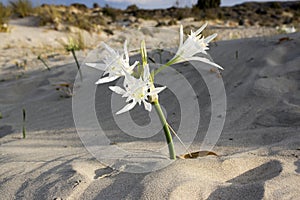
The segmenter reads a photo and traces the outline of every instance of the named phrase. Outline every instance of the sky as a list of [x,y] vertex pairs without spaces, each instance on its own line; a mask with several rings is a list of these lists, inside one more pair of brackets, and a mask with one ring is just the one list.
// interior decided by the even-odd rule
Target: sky
[[[175,5],[175,0],[30,0],[36,5],[40,5],[44,3],[53,4],[58,4],[69,5],[72,3],[81,3],[85,4],[91,8],[94,2],[98,3],[101,7],[105,6],[107,4],[112,7],[120,8],[125,9],[128,5],[135,4],[140,8],[150,9],[157,8],[167,8]],[[221,0],[221,6],[229,6],[241,3],[248,1],[256,1],[254,0]],[[179,0],[180,4],[180,6],[189,6],[196,3],[198,1],[196,0]],[[275,0],[255,0],[259,2],[268,1],[277,1]],[[10,1],[11,0],[0,0],[2,2],[6,4],[6,3]],[[280,0],[283,1],[290,1],[288,0]]]

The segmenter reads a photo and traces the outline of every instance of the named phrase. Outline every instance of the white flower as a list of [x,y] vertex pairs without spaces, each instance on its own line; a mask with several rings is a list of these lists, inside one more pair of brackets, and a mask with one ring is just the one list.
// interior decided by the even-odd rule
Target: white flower
[[207,25],[207,23],[205,23],[202,27],[195,32],[191,31],[191,33],[185,41],[184,43],[183,40],[183,28],[181,24],[180,31],[180,42],[179,47],[176,54],[172,60],[171,59],[172,64],[188,61],[200,61],[212,65],[221,69],[223,69],[222,67],[213,62],[212,62],[206,58],[197,56],[194,56],[199,53],[207,54],[206,50],[209,50],[208,46],[209,42],[213,40],[217,35],[216,33],[211,35],[206,38],[202,37],[200,33],[204,30]]
[[152,107],[151,103],[147,102],[150,100],[148,100],[149,96],[156,96],[160,92],[166,88],[165,86],[163,87],[159,87],[155,88],[150,78],[149,66],[145,64],[143,76],[137,79],[126,72],[125,73],[124,86],[125,90],[118,86],[110,86],[109,88],[114,92],[118,94],[122,95],[122,97],[127,98],[126,101],[128,104],[123,108],[115,114],[120,114],[130,110],[134,108],[136,104],[142,105],[140,104],[143,103],[146,110],[151,111]]
[[96,68],[100,70],[104,70],[104,74],[102,75],[107,75],[108,73],[108,76],[99,79],[96,83],[96,84],[100,84],[110,82],[115,80],[125,75],[125,71],[126,72],[130,74],[134,71],[133,70],[138,63],[138,61],[137,61],[132,65],[130,67],[129,60],[129,59],[127,47],[127,41],[125,41],[124,44],[124,53],[121,55],[116,51],[106,44],[104,42],[103,45],[108,53],[107,57],[103,60],[105,64],[93,63],[86,63],[86,65],[92,67]]

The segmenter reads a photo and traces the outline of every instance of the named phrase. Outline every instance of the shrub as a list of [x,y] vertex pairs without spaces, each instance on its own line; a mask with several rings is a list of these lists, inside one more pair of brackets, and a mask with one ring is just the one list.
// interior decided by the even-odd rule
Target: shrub
[[78,9],[78,10],[85,11],[88,9],[86,5],[84,4],[78,3],[74,3],[70,5],[72,6],[70,7],[74,7]]
[[108,6],[104,7],[102,11],[104,15],[111,17],[112,20],[115,21],[117,17],[119,11],[116,9],[112,8]]
[[271,2],[270,4],[270,8],[279,9],[281,8],[281,4],[278,2]]
[[294,3],[289,7],[294,10],[298,10],[299,12],[300,8],[300,2],[296,2]]
[[13,0],[15,1],[10,1],[10,4],[12,8],[12,12],[18,16],[18,17],[22,17],[22,18],[30,15],[31,13],[32,15],[33,10],[33,6],[31,1],[29,0]]
[[7,7],[5,7],[0,1],[0,25],[7,24],[9,20],[9,18],[11,14],[11,10]]
[[126,8],[126,11],[133,12],[133,11],[137,11],[140,9],[134,4],[130,5]]
[[93,3],[93,7],[94,9],[99,8],[100,8],[99,4],[97,3]]
[[218,16],[218,12],[214,9],[208,9],[210,10],[205,10],[204,17],[206,19],[217,19],[219,15]]
[[199,8],[202,9],[217,8],[220,6],[221,1],[219,0],[198,0],[197,4],[195,5]]
[[78,27],[79,28],[87,31],[90,32],[92,31],[94,26],[92,26],[94,25],[90,23],[90,21],[87,16],[77,16],[76,20],[76,24],[71,24]]

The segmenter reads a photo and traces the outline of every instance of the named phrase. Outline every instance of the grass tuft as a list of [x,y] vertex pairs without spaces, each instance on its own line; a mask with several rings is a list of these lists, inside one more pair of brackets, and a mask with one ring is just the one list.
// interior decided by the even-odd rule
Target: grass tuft
[[5,6],[0,2],[0,32],[9,32],[8,21],[9,23],[9,18],[11,15],[11,10],[10,8]]
[[39,22],[40,26],[51,25],[53,24],[56,25],[59,23],[61,18],[62,18],[62,14],[55,8],[57,7],[49,6],[44,6],[36,8],[36,12],[39,17]]
[[33,5],[31,1],[29,0],[14,0],[9,2],[11,6],[13,14],[17,15],[19,17],[23,18],[32,14],[33,12]]

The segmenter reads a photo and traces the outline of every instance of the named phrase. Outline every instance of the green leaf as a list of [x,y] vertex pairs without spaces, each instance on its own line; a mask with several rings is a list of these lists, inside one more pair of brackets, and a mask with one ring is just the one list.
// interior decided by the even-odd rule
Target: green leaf
[[23,117],[23,122],[22,131],[23,139],[27,138],[26,137],[26,130],[25,126],[26,118],[26,112],[24,108],[22,109]]
[[24,108],[22,109],[23,117],[23,122],[27,121],[26,120],[26,112]]

